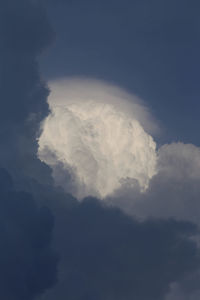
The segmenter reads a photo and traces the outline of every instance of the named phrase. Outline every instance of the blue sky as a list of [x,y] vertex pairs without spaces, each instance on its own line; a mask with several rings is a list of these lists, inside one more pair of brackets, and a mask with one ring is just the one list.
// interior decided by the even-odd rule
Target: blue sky
[[41,67],[45,78],[50,79],[66,76],[86,76],[105,80],[116,84],[127,89],[133,93],[144,99],[155,117],[160,123],[162,134],[157,140],[161,143],[175,141],[200,144],[198,129],[200,106],[199,102],[200,92],[199,84],[200,50],[200,27],[199,14],[200,4],[196,0],[189,1],[185,0],[165,1],[112,1],[107,1],[63,1],[53,2],[49,7],[48,12],[55,34],[55,40],[52,46],[41,59]]

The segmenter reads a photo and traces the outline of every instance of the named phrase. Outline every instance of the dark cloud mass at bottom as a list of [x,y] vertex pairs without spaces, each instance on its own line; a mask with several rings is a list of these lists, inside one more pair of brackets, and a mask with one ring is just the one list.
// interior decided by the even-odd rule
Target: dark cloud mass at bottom
[[[37,146],[36,140],[40,122],[48,113],[48,106],[47,101],[48,89],[40,76],[37,60],[39,55],[50,42],[53,34],[40,1],[22,0],[0,0],[0,101],[1,105],[0,116],[0,136],[1,140],[0,163],[4,168],[0,170],[0,298],[4,300],[30,300],[34,299],[57,300],[69,299],[80,300],[127,300],[131,299],[142,300],[163,300],[172,283],[187,282],[188,289],[196,289],[190,283],[189,278],[198,279],[198,272],[200,265],[198,246],[193,237],[199,233],[196,225],[188,222],[169,219],[165,220],[148,220],[141,222],[127,216],[119,210],[102,206],[96,199],[87,199],[80,203],[70,195],[65,194],[62,190],[55,189],[52,184],[50,169],[39,161],[36,156]],[[59,270],[57,275],[57,266]]]
[[1,243],[0,252],[0,298],[7,300],[27,300],[35,298],[39,294],[43,292],[47,288],[51,287],[56,281],[58,255],[52,249],[51,245],[52,231],[54,224],[54,219],[52,214],[49,209],[44,207],[40,209],[37,206],[31,195],[25,192],[16,192],[13,186],[12,180],[10,176],[4,169],[0,169],[0,239]]
[[42,297],[44,300],[57,298],[61,300],[68,299],[96,299],[101,300],[106,299],[118,299],[156,300],[164,299],[165,294],[169,291],[170,284],[186,278],[192,273],[199,269],[200,260],[198,247],[191,237],[196,235],[198,231],[196,226],[188,222],[180,222],[170,219],[165,221],[161,220],[151,220],[139,222],[125,215],[118,209],[104,207],[96,199],[86,198],[82,203],[71,209],[60,214],[63,220],[59,227],[56,239],[56,243],[61,252],[62,262],[60,265],[60,280],[55,288]]

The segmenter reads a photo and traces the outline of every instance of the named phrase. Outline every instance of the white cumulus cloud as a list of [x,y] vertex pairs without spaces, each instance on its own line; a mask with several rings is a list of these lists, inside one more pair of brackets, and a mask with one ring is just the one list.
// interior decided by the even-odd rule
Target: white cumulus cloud
[[54,178],[56,183],[61,185],[67,190],[80,198],[90,195],[103,198],[111,194],[122,186],[126,182],[133,184],[138,183],[141,191],[147,189],[149,181],[156,172],[156,162],[157,158],[156,149],[156,145],[153,139],[145,130],[151,132],[156,129],[155,123],[153,122],[147,109],[139,99],[118,88],[99,81],[74,79],[75,80],[61,80],[50,84],[51,92],[49,100],[51,112],[49,116],[45,119],[41,127],[42,132],[38,142],[39,146],[38,153],[39,158],[46,163],[52,168]]

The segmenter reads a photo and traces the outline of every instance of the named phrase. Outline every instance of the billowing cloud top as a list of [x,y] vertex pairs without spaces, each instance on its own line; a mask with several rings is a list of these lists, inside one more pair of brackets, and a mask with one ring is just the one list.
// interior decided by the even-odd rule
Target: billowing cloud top
[[[101,197],[109,195],[127,181],[132,184],[138,183],[142,191],[147,188],[149,180],[156,172],[156,145],[151,136],[143,129],[142,125],[152,131],[156,127],[151,118],[147,108],[143,105],[139,99],[129,94],[123,90],[100,81],[75,79],[73,80],[64,80],[51,83],[50,86],[52,91],[49,100],[51,112],[42,125],[42,133],[39,139],[39,149],[38,154],[40,159],[48,164],[53,168],[55,181],[75,194],[79,198],[90,195]],[[69,178],[65,179],[67,172],[71,178],[71,187],[69,187]]]

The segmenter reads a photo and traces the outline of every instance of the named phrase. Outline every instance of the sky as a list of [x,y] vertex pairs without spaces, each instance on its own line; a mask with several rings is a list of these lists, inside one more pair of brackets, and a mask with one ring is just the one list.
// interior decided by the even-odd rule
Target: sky
[[200,41],[199,34],[200,27],[199,20],[199,4],[197,0],[169,1],[131,1],[127,0],[107,1],[88,1],[54,1],[48,8],[48,13],[56,35],[56,41],[42,58],[41,65],[42,71],[46,78],[54,79],[58,77],[69,76],[87,76],[108,81],[127,89],[145,100],[163,129],[163,134],[160,138],[162,142],[182,141],[199,145],[199,136],[197,131],[199,106],[198,102],[199,94],[199,82],[198,78]]
[[200,202],[200,194],[199,101],[200,92],[198,79],[200,40],[199,3],[195,0],[130,1],[64,0],[0,0],[0,178],[0,297],[5,300],[183,300],[197,300],[200,296]]

